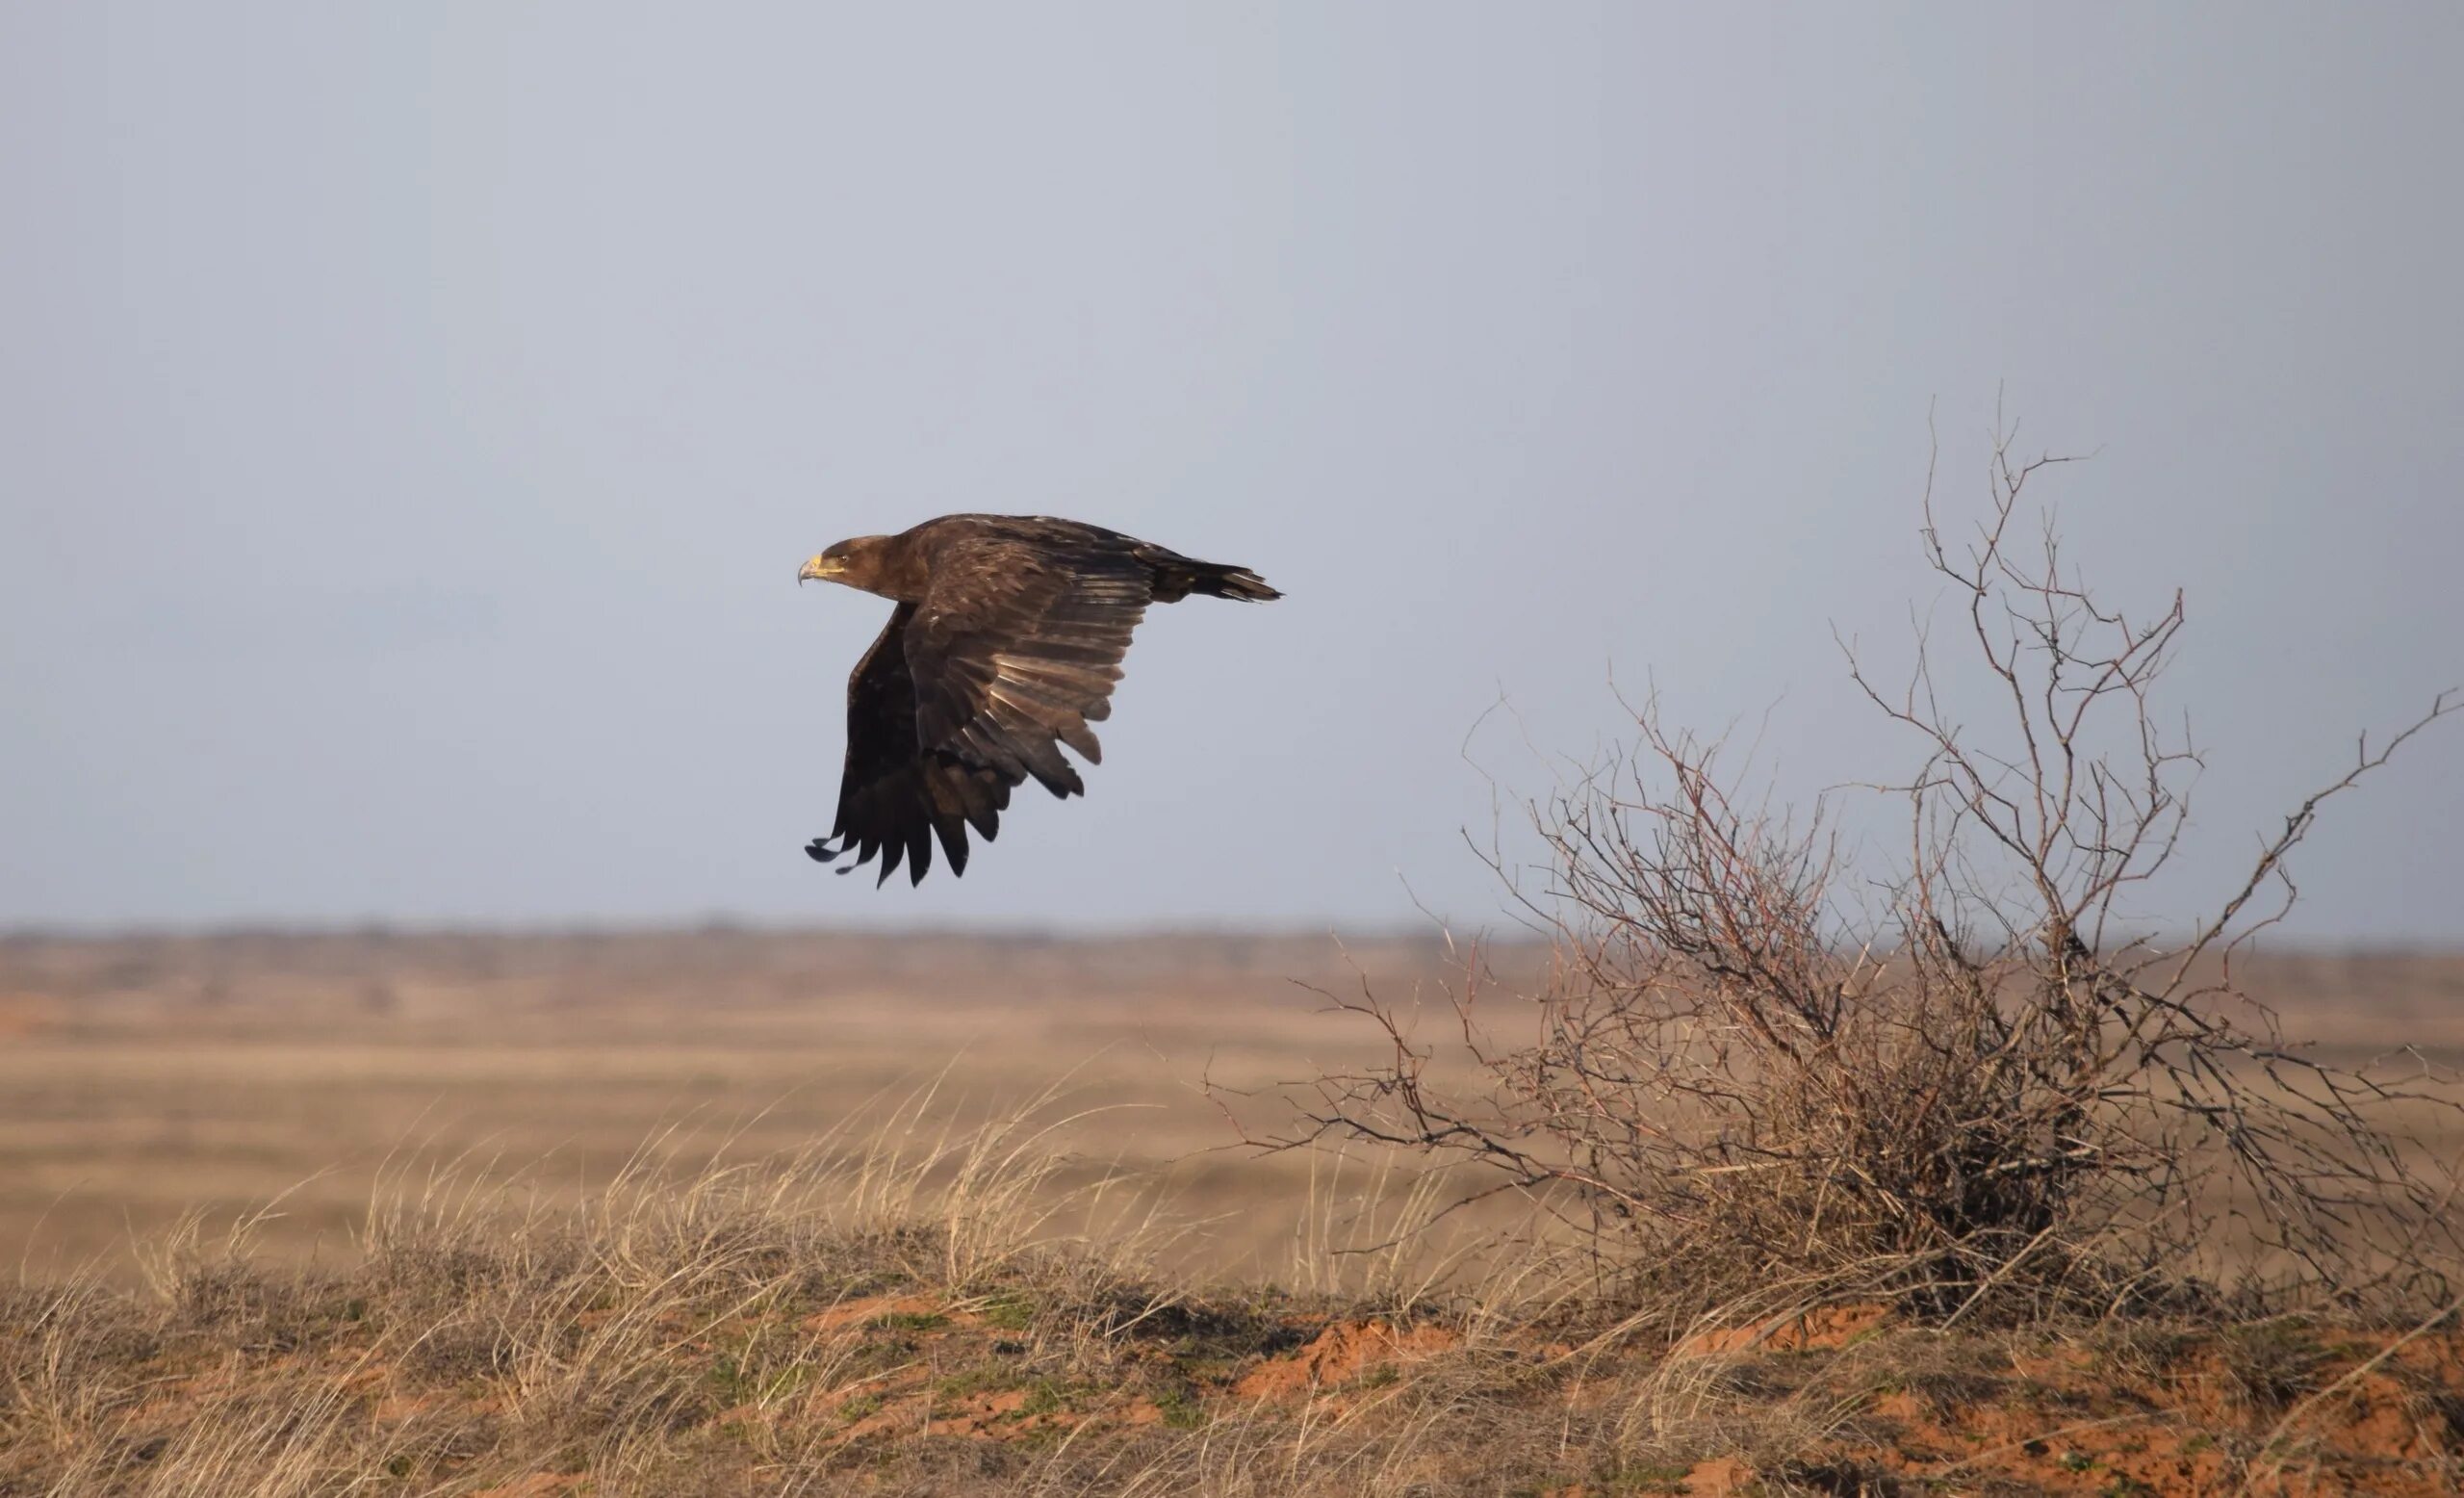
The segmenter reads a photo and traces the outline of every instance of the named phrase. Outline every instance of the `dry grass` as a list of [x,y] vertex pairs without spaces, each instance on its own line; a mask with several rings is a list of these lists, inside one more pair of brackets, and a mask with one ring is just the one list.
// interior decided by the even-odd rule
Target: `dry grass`
[[[732,1130],[731,1160],[785,1156],[834,1131],[874,1098],[914,1086],[919,1055],[949,1064],[940,1098],[960,1120],[980,1120],[996,1099],[1064,1076],[1081,1098],[1123,1109],[1057,1142],[1110,1164],[1166,1175],[1196,1227],[1172,1246],[1168,1266],[1218,1278],[1323,1277],[1327,1259],[1299,1237],[1311,1188],[1357,1196],[1357,1180],[1326,1181],[1323,1162],[1255,1159],[1220,1149],[1232,1135],[1199,1083],[1249,1086],[1376,1055],[1310,991],[1369,983],[1407,1003],[1417,990],[1439,1023],[1452,969],[1440,943],[1212,938],[1030,942],[713,931],[559,937],[465,934],[0,939],[0,1256],[40,1278],[92,1268],[116,1285],[135,1282],[137,1252],[195,1211],[218,1226],[279,1198],[253,1238],[264,1256],[345,1266],[382,1167],[419,1170],[459,1157],[527,1162],[542,1199],[568,1201],[613,1176],[667,1123]],[[2464,957],[2297,953],[2262,957],[2244,975],[2295,1032],[2355,1063],[2407,1045],[2464,1058]],[[2437,1132],[2421,1142],[2432,1158],[2455,1159],[2464,1138]],[[1490,959],[1507,980],[1538,955],[1506,950]],[[693,1164],[686,1135],[669,1138],[680,1170]]]
[[[272,938],[7,943],[4,990],[28,1023],[0,1056],[1,1184],[72,1165],[94,1184],[20,1198],[21,1273],[0,1307],[0,1493],[1713,1493],[1749,1475],[1768,1492],[2228,1492],[2252,1475],[2308,1491],[2449,1491],[2452,1414],[2464,1417],[2451,1336],[2425,1336],[2342,1388],[2388,1333],[2273,1323],[2241,1330],[2175,1322],[1940,1332],[1714,1305],[1680,1356],[1607,1320],[1537,1259],[1500,1259],[1403,1231],[1450,1197],[1381,1161],[1195,1153],[1232,1135],[1195,1090],[1204,1072],[1270,1077],[1327,1059],[1340,1027],[1286,973],[1322,985],[1348,970],[1330,943],[919,943],[740,933],[594,938]],[[2425,1033],[2464,961],[2306,957],[2261,969],[2286,1012],[2367,1047]],[[1442,953],[1367,944],[1351,955],[1380,985],[1440,984]],[[929,1094],[892,1080],[915,1043],[960,1057]],[[1020,1077],[1065,1076],[1065,1094],[1020,1115]]]
[[[332,937],[6,943],[0,983],[18,1028],[0,1059],[0,1137],[23,1269],[0,1304],[0,1494],[551,1493],[1562,1494],[1877,1492],[2448,1492],[2464,1396],[2454,1337],[2437,1331],[2367,1367],[2388,1330],[2272,1322],[2243,1329],[2163,1321],[1953,1332],[1773,1304],[1715,1304],[1674,1352],[1569,1292],[1554,1264],[1408,1233],[1451,1196],[1379,1160],[1206,1153],[1231,1131],[1196,1091],[1202,1075],[1270,1078],[1338,1056],[1339,1028],[1291,978],[1423,986],[1442,1005],[1443,953],[1413,946],[1315,943],[907,943],[779,933],[596,938]],[[2261,966],[2258,980],[2290,1017],[2363,1048],[2440,1035],[2464,961],[2309,956]],[[928,1094],[897,1080],[917,1044],[959,1057]],[[1021,1077],[1065,1077],[1065,1095],[1020,1113]]]
[[525,1161],[542,1200],[570,1201],[604,1183],[668,1124],[690,1123],[638,1164],[692,1169],[700,1143],[723,1132],[731,1161],[789,1156],[945,1065],[939,1106],[962,1124],[1055,1079],[1110,1111],[1053,1141],[1096,1167],[1167,1173],[1202,1224],[1174,1246],[1176,1267],[1279,1278],[1290,1272],[1312,1165],[1242,1160],[1198,1083],[1205,1073],[1261,1079],[1346,1048],[1298,982],[1328,983],[1354,962],[1391,987],[1436,986],[1446,959],[1439,943],[1263,938],[1187,938],[1080,942],[709,931],[568,937],[456,934],[0,940],[0,1255],[46,1276],[95,1263],[114,1283],[135,1278],[135,1251],[195,1211],[219,1224],[280,1197],[255,1237],[265,1254],[339,1266],[348,1261],[380,1168],[424,1170],[452,1159]]
[[674,1174],[643,1166],[571,1202],[547,1203],[524,1175],[446,1175],[389,1184],[366,1221],[360,1260],[334,1272],[257,1257],[247,1234],[185,1231],[156,1244],[147,1285],[120,1290],[74,1278],[0,1294],[0,1494],[978,1493],[1273,1494],[2031,1492],[2440,1492],[2463,1478],[2464,1339],[2443,1325],[2414,1334],[2284,1322],[2232,1328],[2147,1322],[1943,1334],[1865,1308],[1786,1317],[1670,1349],[1643,1344],[1508,1265],[1363,1298],[1206,1283],[1156,1268],[1179,1220],[1120,1181],[1069,1185],[1044,1145],[1069,1109],[1056,1098],[977,1127],[951,1127],[920,1094],[791,1159]]

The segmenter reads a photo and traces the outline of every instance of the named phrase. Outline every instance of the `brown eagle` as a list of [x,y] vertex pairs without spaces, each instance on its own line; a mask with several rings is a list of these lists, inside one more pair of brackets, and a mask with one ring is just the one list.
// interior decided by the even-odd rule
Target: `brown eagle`
[[1150,602],[1176,602],[1194,593],[1250,602],[1282,596],[1249,569],[1202,561],[1101,527],[1055,518],[961,514],[928,521],[897,535],[860,537],[837,543],[803,564],[797,579],[833,581],[892,599],[898,607],[849,680],[846,757],[834,828],[806,849],[822,864],[854,852],[841,873],[881,854],[880,884],[906,862],[913,884],[925,877],[937,835],[954,874],[962,874],[968,856],[967,828],[991,841],[1013,788],[1032,777],[1061,799],[1085,790],[1079,775],[1058,747],[1065,744],[1092,764],[1101,758],[1090,722],[1104,720],[1131,635]]

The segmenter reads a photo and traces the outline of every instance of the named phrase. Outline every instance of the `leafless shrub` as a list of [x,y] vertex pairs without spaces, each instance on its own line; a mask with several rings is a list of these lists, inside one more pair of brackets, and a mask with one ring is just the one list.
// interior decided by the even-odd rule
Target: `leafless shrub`
[[2181,1295],[2423,1299],[2456,1239],[2444,1187],[2400,1160],[2389,1110],[2435,1092],[2384,1067],[2338,1067],[2284,1043],[2272,1014],[2237,987],[2233,959],[2296,898],[2286,861],[2323,808],[2458,703],[2451,692],[2386,739],[2363,738],[2351,768],[2299,804],[2214,912],[2169,941],[2143,934],[2132,900],[2174,861],[2200,756],[2167,717],[2156,691],[2186,625],[2181,596],[2150,617],[2105,606],[2065,566],[2051,524],[2029,534],[2022,493],[2056,458],[2019,459],[1997,438],[1982,522],[1964,544],[1944,538],[1927,487],[1923,554],[1959,601],[1962,650],[1999,707],[1989,727],[1964,721],[1922,630],[1912,671],[1889,686],[1845,643],[1851,675],[1874,708],[1915,734],[1924,759],[1906,785],[1878,788],[1905,809],[1905,850],[1881,862],[1850,860],[1824,806],[1803,820],[1741,795],[1722,762],[1722,745],[1667,727],[1655,700],[1638,706],[1632,745],[1529,809],[1548,854],[1537,888],[1501,858],[1493,863],[1554,952],[1537,987],[1502,997],[1474,956],[1439,1040],[1419,1034],[1411,1006],[1371,992],[1336,1000],[1384,1031],[1385,1061],[1293,1089],[1294,1119],[1250,1136],[1270,1149],[1371,1144],[1404,1149],[1527,1196],[1672,1337],[1705,1314],[1767,1316],[1840,1297],[1878,1297],[1935,1318],[2108,1307]]

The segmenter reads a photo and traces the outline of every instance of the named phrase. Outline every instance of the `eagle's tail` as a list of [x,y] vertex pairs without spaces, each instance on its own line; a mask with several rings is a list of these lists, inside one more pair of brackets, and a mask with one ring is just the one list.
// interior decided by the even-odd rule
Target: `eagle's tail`
[[1151,559],[1155,569],[1155,598],[1161,602],[1175,602],[1193,593],[1241,601],[1261,602],[1278,599],[1283,595],[1248,568],[1195,560],[1175,554]]

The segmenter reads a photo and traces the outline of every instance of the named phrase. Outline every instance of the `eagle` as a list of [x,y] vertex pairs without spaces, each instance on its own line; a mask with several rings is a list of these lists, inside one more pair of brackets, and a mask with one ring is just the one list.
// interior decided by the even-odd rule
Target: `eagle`
[[954,876],[964,873],[969,829],[990,842],[1013,788],[1032,778],[1060,799],[1085,792],[1082,778],[1059,746],[1099,763],[1100,745],[1089,723],[1105,720],[1133,632],[1150,603],[1172,603],[1194,594],[1243,601],[1271,601],[1281,594],[1248,568],[1203,561],[1099,526],[1050,517],[959,514],[933,519],[900,533],[842,540],[803,563],[797,580],[834,581],[891,599],[897,607],[849,680],[846,755],[834,827],[805,849],[823,865],[854,853],[838,873],[881,857],[878,887],[905,863],[912,885],[923,881],[937,838]]

